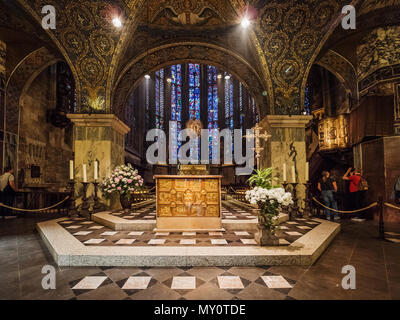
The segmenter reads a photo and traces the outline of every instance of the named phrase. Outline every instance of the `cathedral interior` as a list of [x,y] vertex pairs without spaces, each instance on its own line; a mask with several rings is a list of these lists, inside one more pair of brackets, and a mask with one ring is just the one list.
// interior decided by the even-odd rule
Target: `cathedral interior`
[[[400,300],[400,0],[270,0],[81,0],[0,0],[0,171],[1,210],[0,229],[0,300],[60,299],[212,300],[355,300]],[[263,208],[248,199],[253,171],[237,174],[243,166],[248,140],[254,142],[250,152],[254,169],[272,169],[273,184],[291,195],[292,205],[275,212],[279,227],[274,245],[263,246],[259,236]],[[128,206],[120,188],[110,196],[112,188],[104,185],[119,165],[134,172],[136,184],[129,188]],[[352,265],[357,275],[357,288],[341,288],[344,266]],[[50,291],[41,285],[43,265],[54,269],[57,286]],[[149,161],[149,150],[165,140],[167,144],[164,160]],[[197,134],[187,151],[180,153],[186,141],[179,138],[188,129]],[[226,130],[233,148],[217,144],[219,138],[213,133]],[[182,161],[188,154],[195,160],[189,164]],[[164,136],[148,138],[155,129]],[[323,196],[334,188],[332,201]],[[226,148],[234,157],[225,161]],[[199,143],[203,130],[207,141]],[[360,177],[354,188],[353,175]]]

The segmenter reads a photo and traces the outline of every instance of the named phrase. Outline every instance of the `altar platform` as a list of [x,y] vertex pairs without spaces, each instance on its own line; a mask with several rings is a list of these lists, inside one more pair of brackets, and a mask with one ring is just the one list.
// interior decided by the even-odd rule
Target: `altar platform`
[[[312,265],[338,233],[340,229],[340,224],[320,219],[298,219],[291,221],[281,221],[278,235],[280,239],[280,246],[270,247],[260,247],[254,242],[254,230],[227,230],[223,228],[213,231],[187,231],[161,232],[154,229],[150,230],[138,230],[118,231],[95,221],[86,220],[82,218],[61,218],[40,223],[36,226],[39,232],[55,261],[60,266],[212,266],[251,266],[274,265]],[[223,205],[222,209],[224,217],[232,217],[222,220],[240,221],[255,220],[243,217],[253,216],[252,211],[244,212],[229,201],[229,205]],[[143,207],[130,210],[135,214],[149,220],[154,220],[154,204],[149,203]],[[118,213],[122,216],[127,212],[108,212],[109,216]],[[131,219],[117,218],[127,220]]]

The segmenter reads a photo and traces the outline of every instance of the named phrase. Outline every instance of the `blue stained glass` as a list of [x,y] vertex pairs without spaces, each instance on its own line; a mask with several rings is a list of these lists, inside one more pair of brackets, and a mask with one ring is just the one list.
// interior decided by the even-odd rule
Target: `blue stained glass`
[[180,145],[181,147],[181,143],[179,140],[179,134],[181,131],[182,126],[181,125],[182,101],[182,95],[181,88],[182,84],[181,79],[182,79],[181,72],[181,64],[171,66],[171,121],[177,121],[177,145],[174,143],[172,146],[173,149],[176,149],[177,155]]
[[200,65],[198,64],[189,64],[189,118],[192,119],[200,119]]
[[307,115],[310,115],[311,113],[311,107],[310,90],[309,83],[307,83],[305,91],[305,111]]
[[213,150],[213,141],[216,141],[218,138],[218,136],[212,135],[212,129],[218,129],[218,95],[217,76],[217,72],[215,67],[211,66],[207,66],[208,93],[207,101],[208,111],[208,118],[209,140],[209,160],[216,159],[217,155],[216,150]]

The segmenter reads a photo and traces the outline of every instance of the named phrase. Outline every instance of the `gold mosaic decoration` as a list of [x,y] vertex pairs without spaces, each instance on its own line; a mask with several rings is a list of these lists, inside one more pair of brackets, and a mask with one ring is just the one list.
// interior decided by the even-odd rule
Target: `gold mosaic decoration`
[[220,180],[217,178],[208,178],[204,179],[194,178],[158,178],[156,183],[157,185],[157,216],[162,217],[220,217]]

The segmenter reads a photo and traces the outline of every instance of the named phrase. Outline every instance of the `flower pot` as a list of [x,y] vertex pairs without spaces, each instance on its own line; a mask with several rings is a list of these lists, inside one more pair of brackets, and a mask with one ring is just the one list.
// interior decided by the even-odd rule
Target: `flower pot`
[[279,239],[276,235],[272,234],[272,232],[261,225],[258,225],[257,228],[258,229],[256,233],[255,234],[255,239],[257,243],[261,246],[275,246],[279,245]]
[[130,209],[132,204],[132,198],[129,198],[125,195],[120,195],[120,199],[121,205],[123,209]]

